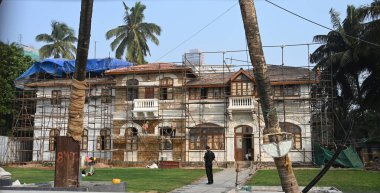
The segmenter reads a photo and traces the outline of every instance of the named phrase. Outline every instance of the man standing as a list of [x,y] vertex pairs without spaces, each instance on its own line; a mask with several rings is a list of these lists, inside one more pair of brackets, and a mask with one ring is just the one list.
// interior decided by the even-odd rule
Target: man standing
[[209,146],[206,146],[206,150],[207,150],[204,156],[205,166],[207,176],[208,180],[208,183],[206,184],[213,184],[213,178],[212,167],[212,163],[215,158],[215,156],[213,152],[211,151]]

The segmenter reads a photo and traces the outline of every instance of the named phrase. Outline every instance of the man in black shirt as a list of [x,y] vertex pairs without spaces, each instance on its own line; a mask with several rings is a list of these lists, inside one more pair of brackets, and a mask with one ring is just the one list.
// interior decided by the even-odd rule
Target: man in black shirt
[[209,146],[206,146],[206,150],[207,150],[204,156],[205,166],[207,176],[208,180],[208,183],[206,184],[213,184],[213,178],[212,167],[212,163],[215,158],[215,156],[213,152],[211,151]]

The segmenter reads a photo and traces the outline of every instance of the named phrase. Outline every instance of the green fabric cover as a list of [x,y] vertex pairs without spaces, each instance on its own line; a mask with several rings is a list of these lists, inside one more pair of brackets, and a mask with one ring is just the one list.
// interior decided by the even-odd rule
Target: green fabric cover
[[[340,153],[338,157],[335,161],[334,163],[346,168],[362,168],[364,167],[363,163],[355,150],[352,146],[349,146]],[[334,152],[320,146],[321,145],[316,145],[314,148],[314,163],[319,166],[325,165],[332,157],[334,153]]]

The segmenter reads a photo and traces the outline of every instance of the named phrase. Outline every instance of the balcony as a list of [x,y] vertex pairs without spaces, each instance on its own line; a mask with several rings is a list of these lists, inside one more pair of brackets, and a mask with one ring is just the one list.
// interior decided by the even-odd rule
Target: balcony
[[232,116],[233,112],[251,112],[252,114],[253,119],[255,111],[254,110],[256,101],[255,100],[254,96],[247,96],[245,97],[229,97],[229,103],[228,110],[227,108],[230,118],[231,121],[233,117]]
[[141,117],[143,116],[144,118],[151,117],[157,117],[158,115],[158,99],[134,99],[133,102],[133,109],[132,111],[135,117]]

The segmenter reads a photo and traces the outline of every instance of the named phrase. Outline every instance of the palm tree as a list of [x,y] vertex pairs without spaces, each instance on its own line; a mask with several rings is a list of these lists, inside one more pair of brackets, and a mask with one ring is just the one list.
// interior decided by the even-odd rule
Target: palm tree
[[148,46],[146,41],[151,40],[155,45],[159,45],[159,41],[156,36],[161,34],[161,28],[157,25],[153,23],[145,23],[144,20],[144,13],[143,13],[146,8],[147,7],[139,2],[135,2],[135,6],[130,9],[123,1],[125,12],[124,21],[125,25],[122,25],[108,31],[106,35],[107,40],[114,37],[115,38],[111,44],[111,49],[114,51],[116,48],[116,52],[115,54],[116,58],[121,58],[124,54],[127,49],[126,60],[130,61],[134,63],[141,64],[145,62],[144,57],[151,53]]
[[66,25],[67,24],[55,21],[51,22],[52,31],[50,35],[48,34],[41,34],[37,35],[35,39],[40,42],[40,41],[48,43],[39,49],[39,53],[42,58],[47,58],[51,56],[55,58],[62,58],[73,59],[75,58],[73,53],[76,53],[76,49],[74,45],[73,44],[77,42],[77,38],[75,36],[74,30]]
[[[365,107],[369,109],[374,110],[380,113],[380,101],[377,99],[380,98],[380,46],[371,45],[367,45],[366,49],[365,62],[368,72],[368,76],[363,82],[362,87],[363,99],[363,103]],[[370,5],[366,5],[359,7],[358,12],[358,17],[364,20],[366,19],[368,22],[363,24],[364,28],[362,38],[378,45],[380,45],[380,0],[374,0]]]
[[360,81],[360,75],[365,69],[365,65],[363,64],[362,57],[366,51],[366,45],[364,45],[355,37],[360,37],[363,30],[362,19],[358,17],[358,10],[353,5],[347,6],[347,16],[341,24],[339,13],[332,9],[330,11],[331,20],[334,30],[329,32],[327,35],[315,35],[313,41],[324,44],[319,47],[311,54],[310,59],[311,63],[316,63],[316,67],[332,74],[332,82],[338,87],[341,92],[340,96],[351,105],[362,105],[362,97]]
[[[279,126],[278,118],[276,112],[271,95],[271,88],[267,71],[267,67],[263,51],[262,46],[256,13],[253,0],[239,0],[247,41],[251,60],[252,64],[254,68],[255,78],[257,83],[263,115],[265,121],[265,125],[264,134],[273,133],[279,133],[281,130]],[[283,190],[287,193],[300,193],[299,187],[297,181],[293,172],[292,165],[288,155],[274,159],[278,172]]]

